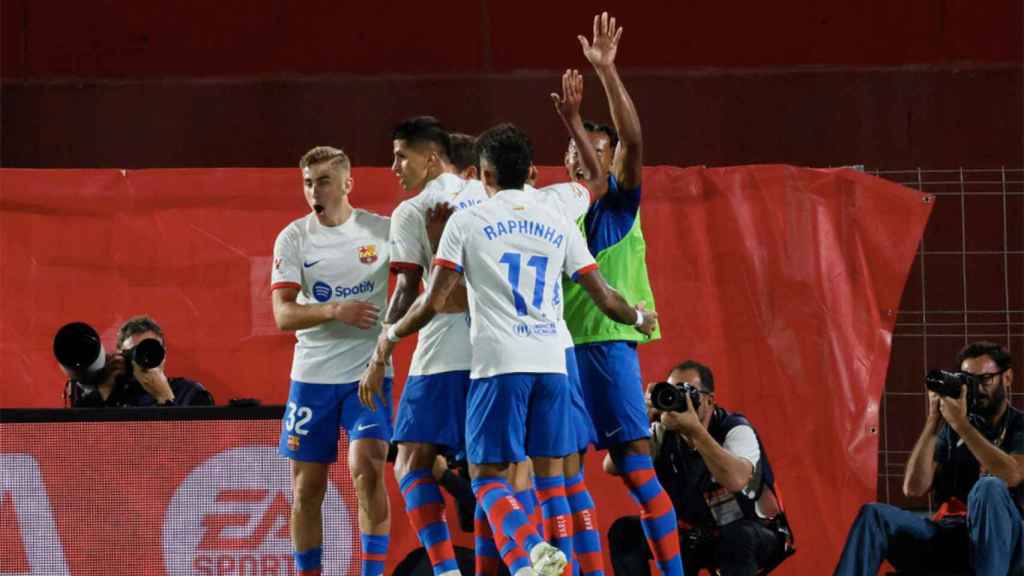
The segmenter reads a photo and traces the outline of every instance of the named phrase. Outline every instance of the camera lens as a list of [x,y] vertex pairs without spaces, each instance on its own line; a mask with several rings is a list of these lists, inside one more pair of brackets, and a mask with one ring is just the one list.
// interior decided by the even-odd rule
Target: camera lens
[[148,338],[138,343],[132,350],[132,359],[135,364],[144,369],[150,369],[159,366],[163,361],[165,357],[165,349],[158,339]]
[[103,348],[98,334],[90,325],[80,322],[72,322],[59,329],[54,338],[53,345],[54,355],[61,365],[70,370],[81,370],[93,366],[103,354]]

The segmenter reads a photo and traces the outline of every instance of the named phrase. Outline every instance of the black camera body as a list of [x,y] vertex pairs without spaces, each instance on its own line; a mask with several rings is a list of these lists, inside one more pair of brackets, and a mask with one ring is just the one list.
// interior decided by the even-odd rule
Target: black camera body
[[691,403],[695,408],[699,406],[700,400],[700,390],[688,383],[674,384],[667,382],[659,382],[652,387],[650,392],[651,402],[654,408],[660,411],[680,412],[684,412],[688,410],[687,403],[685,397],[689,396]]
[[969,413],[976,409],[980,380],[977,376],[966,372],[953,372],[942,370],[931,370],[926,377],[926,388],[942,396],[957,398],[961,396],[961,392],[966,388],[966,394],[965,398]]

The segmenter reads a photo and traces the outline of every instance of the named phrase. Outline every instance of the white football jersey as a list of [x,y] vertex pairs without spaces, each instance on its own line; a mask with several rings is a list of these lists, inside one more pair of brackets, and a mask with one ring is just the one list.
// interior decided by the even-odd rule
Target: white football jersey
[[559,329],[563,300],[561,282],[563,273],[574,278],[598,268],[575,224],[560,214],[557,208],[546,203],[532,190],[503,190],[486,202],[455,214],[446,226],[435,263],[463,273],[468,285],[470,310],[472,318],[471,337],[473,358],[471,378],[481,378],[510,373],[566,373],[564,337]]
[[[422,268],[424,282],[428,283],[433,254],[426,231],[426,211],[442,201],[452,205],[457,211],[480,203],[488,198],[482,183],[476,180],[465,180],[453,174],[444,173],[429,182],[418,195],[401,203],[392,214],[390,237],[392,268],[411,267]],[[419,332],[417,344],[409,370],[409,375],[427,375],[453,371],[470,370],[472,356],[469,344],[469,329],[470,321],[468,313],[439,314]]]
[[541,197],[543,202],[550,203],[560,213],[574,224],[587,213],[591,203],[591,197],[589,189],[580,183],[572,182],[566,182],[551,185],[538,189],[527,187],[527,191],[533,191]]
[[[272,273],[272,289],[291,287],[299,289],[297,304],[313,304],[354,299],[371,301],[383,310],[386,304],[388,285],[389,246],[388,241],[389,219],[357,208],[343,224],[333,227],[323,227],[312,213],[289,224],[278,236],[275,243]],[[379,325],[366,330],[334,320],[313,327],[297,331],[291,374],[293,380],[309,383],[339,384],[357,382],[367,366],[381,329]]]
[[[589,189],[584,185],[573,182],[565,182],[551,185],[538,189],[527,186],[526,190],[537,194],[541,201],[553,207],[575,226],[578,222],[587,212],[591,203],[591,197]],[[571,334],[563,317],[559,322],[558,328],[561,334],[563,348],[570,348],[574,346]]]

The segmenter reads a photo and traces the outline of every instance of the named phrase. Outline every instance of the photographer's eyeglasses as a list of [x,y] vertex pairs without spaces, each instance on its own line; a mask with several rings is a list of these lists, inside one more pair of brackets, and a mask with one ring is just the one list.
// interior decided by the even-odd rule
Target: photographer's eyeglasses
[[993,378],[1001,375],[1006,372],[1006,370],[997,371],[997,372],[974,374],[970,374],[975,378],[981,383],[986,383]]

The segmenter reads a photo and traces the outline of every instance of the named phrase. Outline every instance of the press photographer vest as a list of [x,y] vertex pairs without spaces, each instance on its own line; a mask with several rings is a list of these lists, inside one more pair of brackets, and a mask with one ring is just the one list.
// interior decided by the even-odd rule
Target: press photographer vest
[[[689,447],[680,434],[666,433],[654,464],[657,477],[669,495],[682,525],[691,527],[702,526],[712,527],[718,524],[705,496],[719,494],[718,499],[730,496],[713,478],[699,452]],[[716,407],[708,428],[709,435],[722,446],[730,430],[743,424],[754,430],[760,452],[760,457],[748,487],[753,489],[751,495],[740,492],[731,493],[744,519],[758,519],[754,504],[768,492],[761,508],[769,504],[781,512],[782,506],[776,489],[774,475],[766,452],[760,438],[751,423],[741,414],[728,412],[720,407]],[[719,513],[730,514],[727,507],[719,507]]]

